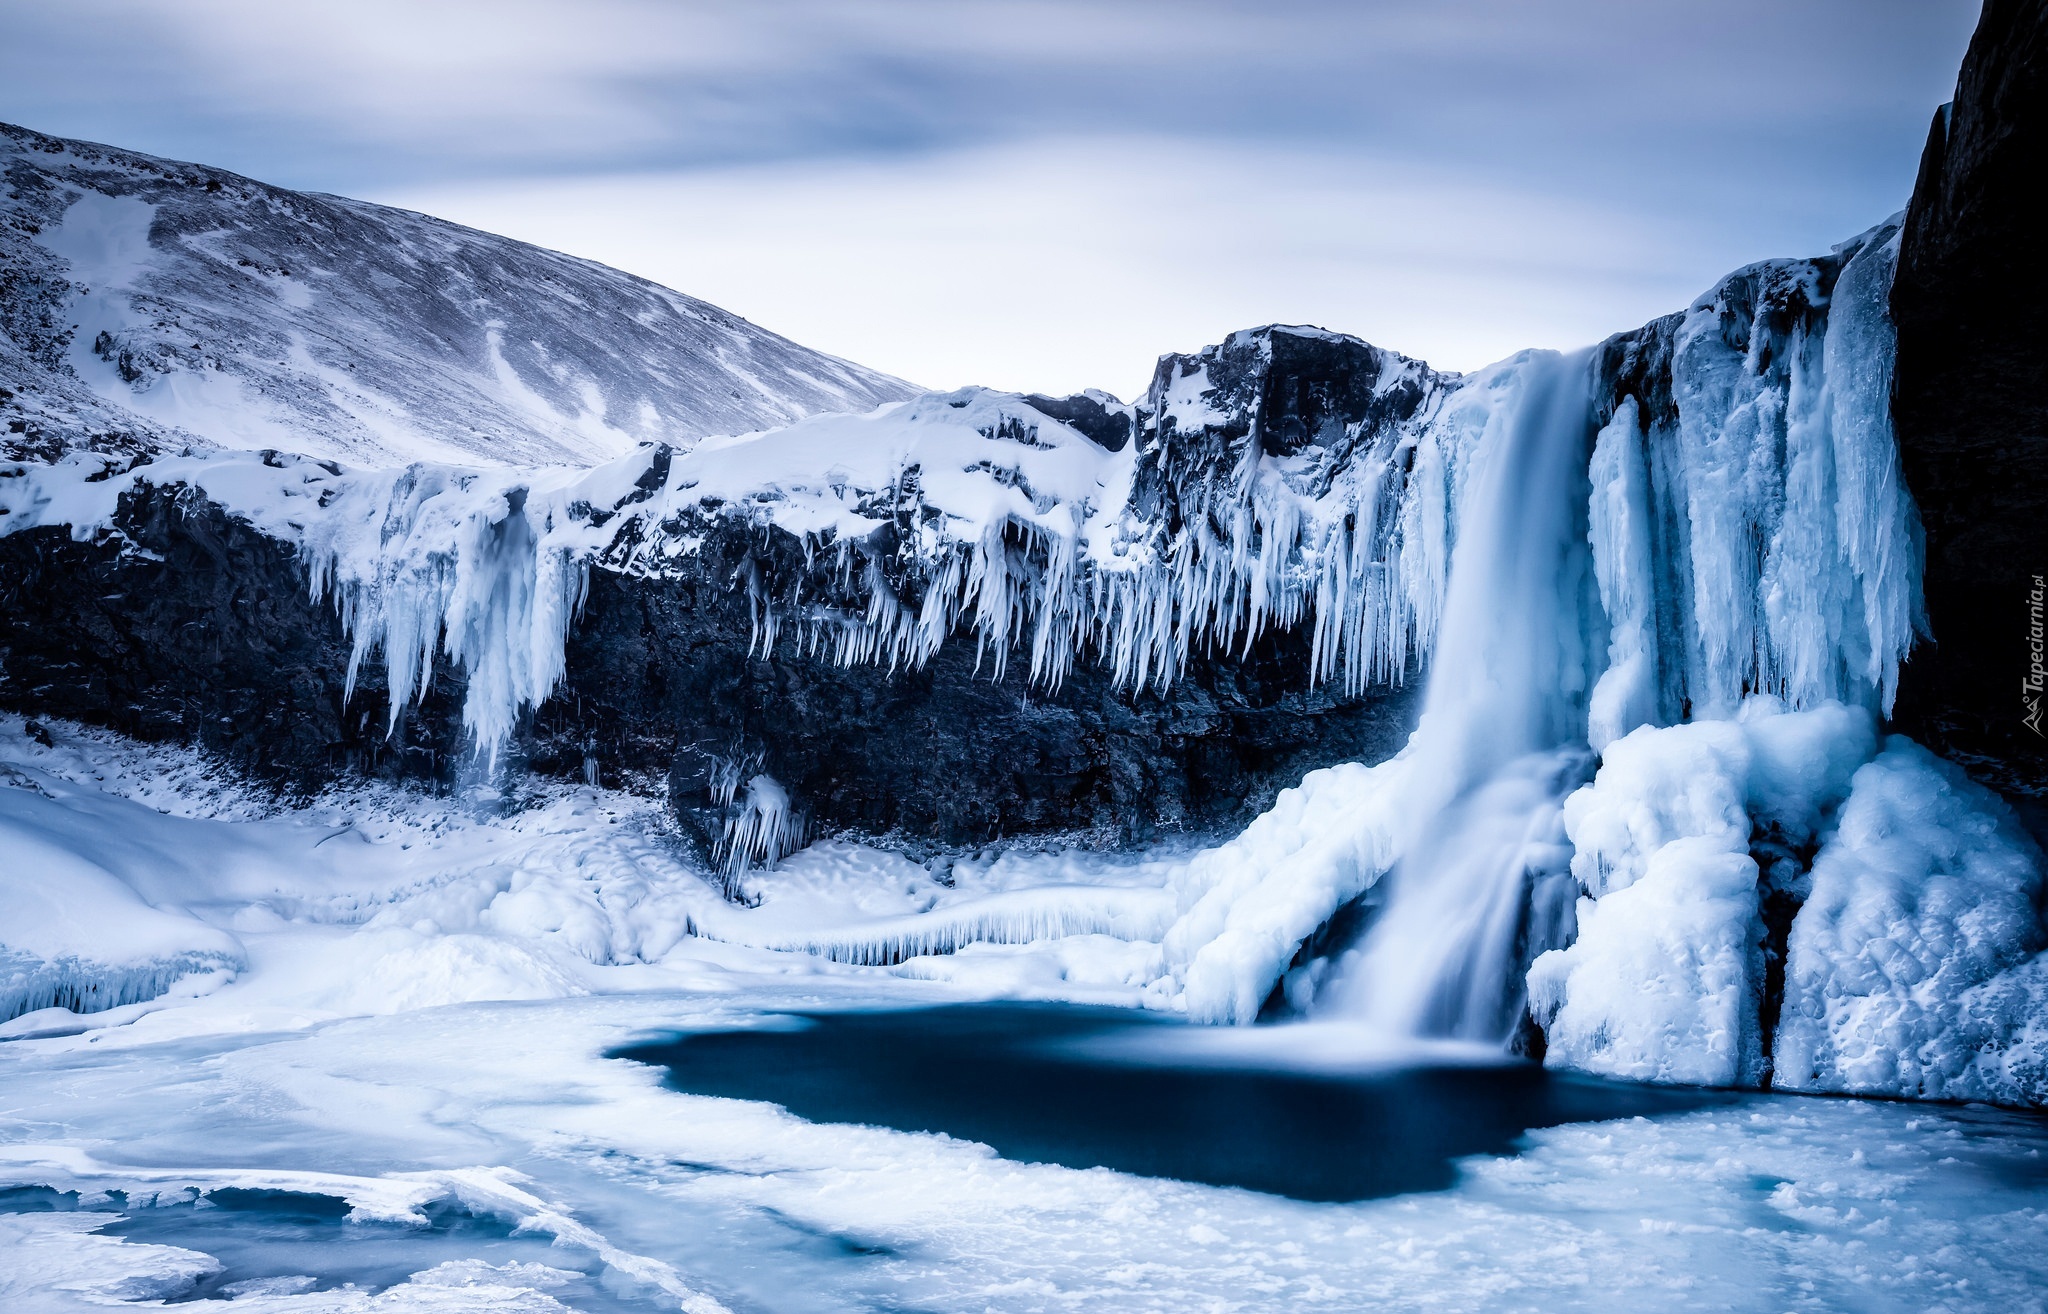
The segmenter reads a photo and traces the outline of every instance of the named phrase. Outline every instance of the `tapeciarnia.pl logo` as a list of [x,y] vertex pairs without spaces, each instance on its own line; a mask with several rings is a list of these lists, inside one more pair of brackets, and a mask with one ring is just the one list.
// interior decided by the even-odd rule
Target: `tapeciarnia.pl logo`
[[2026,710],[2022,722],[2038,735],[2048,738],[2043,728],[2043,692],[2048,683],[2048,668],[2044,668],[2044,650],[2048,650],[2048,637],[2044,637],[2044,602],[2048,602],[2048,580],[2039,574],[2032,576],[2032,587],[2029,597],[2029,616],[2028,639],[2030,661],[2026,678],[2023,683],[2023,699]]

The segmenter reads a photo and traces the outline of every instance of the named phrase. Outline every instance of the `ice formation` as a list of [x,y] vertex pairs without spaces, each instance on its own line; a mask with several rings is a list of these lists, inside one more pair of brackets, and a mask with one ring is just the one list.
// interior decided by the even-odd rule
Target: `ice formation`
[[1784,1088],[2048,1104],[2048,964],[2041,857],[2001,801],[1919,746],[1896,736],[1856,773],[1835,827],[1813,861],[1810,890],[1789,932],[1783,1014],[1777,1035],[1775,1084]]
[[[2048,1100],[2048,1059],[2040,1013],[2048,931],[2040,916],[2041,856],[1999,799],[1902,736],[1879,742],[1868,712],[1832,704],[1797,713],[1764,699],[1747,705],[1738,719],[1639,729],[1610,746],[1596,780],[1565,802],[1575,874],[1584,892],[1576,942],[1539,958],[1529,977],[1533,1006],[1546,1031],[1552,1062],[1623,1077],[1722,1085],[1770,1083],[1780,1088],[2038,1103]],[[1775,938],[1763,908],[1772,899],[1797,912]],[[1770,958],[1782,964],[1782,999],[1771,999]]]
[[1868,711],[1832,704],[1796,714],[1765,698],[1751,703],[1738,718],[1635,730],[1607,747],[1598,775],[1563,804],[1573,874],[1583,892],[1574,944],[1542,954],[1530,971],[1531,1006],[1558,1061],[1614,1076],[1707,1084],[1755,1084],[1765,1071],[1761,1010],[1765,981],[1760,881],[1797,882],[1797,872],[1760,873],[1751,837],[1768,834],[1786,854],[1807,850],[1848,791],[1851,773],[1876,750],[1875,726]]
[[[315,592],[339,606],[359,664],[382,655],[396,715],[445,658],[468,676],[464,718],[481,754],[494,755],[562,678],[566,640],[593,569],[656,578],[701,571],[706,538],[732,524],[801,546],[800,572],[750,554],[723,584],[748,598],[757,656],[795,649],[847,663],[916,668],[947,642],[974,642],[986,673],[1056,684],[1080,661],[1101,662],[1125,688],[1167,687],[1203,652],[1240,650],[1268,627],[1304,627],[1312,638],[1311,678],[1353,689],[1403,678],[1429,654],[1427,713],[1405,752],[1386,763],[1315,772],[1236,839],[1176,868],[1171,919],[1022,904],[776,941],[851,963],[878,963],[1035,934],[1160,936],[1163,975],[1152,994],[1206,1021],[1252,1021],[1285,975],[1293,1003],[1350,1010],[1398,1030],[1498,1035],[1518,1016],[1524,979],[1559,1062],[1667,1080],[1760,1081],[1782,1039],[1823,1087],[1855,1085],[1908,1036],[1976,1032],[2002,1057],[1933,1076],[1897,1068],[1889,1088],[2019,1089],[2041,992],[2020,914],[1979,966],[1938,977],[1961,993],[1948,1011],[1898,1004],[1845,965],[1872,950],[1848,834],[1835,829],[1850,770],[1868,761],[1920,617],[1917,527],[1889,425],[1891,223],[1814,260],[1774,261],[1735,272],[1687,309],[1574,359],[1532,351],[1461,378],[1370,348],[1377,411],[1343,432],[1267,436],[1218,362],[1317,331],[1266,329],[1164,367],[1141,403],[1115,411],[1135,440],[1097,441],[1042,400],[971,389],[704,443],[685,454],[653,446],[591,470],[467,470],[431,465],[368,473],[278,454],[165,457],[134,465],[94,455],[0,469],[0,533],[64,523],[80,538],[114,529],[120,497],[143,484],[187,486],[300,548]],[[730,884],[801,843],[802,802],[751,770],[732,775],[723,858]],[[1379,927],[1344,961],[1300,972],[1302,948],[1346,904],[1371,904]],[[1780,951],[1765,926],[1809,898],[1842,910],[1831,941],[1808,916]],[[1786,1010],[1821,1007],[1827,1022],[1772,1035],[1763,1012],[1782,961]],[[1610,834],[1628,808],[1664,817],[1655,833]],[[1833,744],[1797,759],[1821,777],[1781,766],[1791,741]]]
[[[1166,962],[1189,1014],[1211,1021],[1253,1021],[1285,973],[1289,1003],[1364,1017],[1398,1033],[1507,1036],[1526,990],[1554,1063],[1665,1081],[1757,1084],[1778,1068],[1788,1086],[1926,1093],[1952,1088],[2039,1102],[2039,967],[2025,961],[2048,935],[2033,895],[2041,861],[1985,792],[1955,781],[1939,793],[1953,802],[1912,841],[1855,838],[1903,829],[1898,805],[1885,812],[1876,733],[1919,619],[1917,530],[1888,423],[1891,338],[1885,303],[1897,233],[1887,224],[1822,259],[1739,270],[1683,314],[1603,347],[1595,385],[1662,343],[1670,350],[1669,387],[1559,400],[1556,359],[1524,358],[1493,373],[1506,394],[1485,437],[1466,450],[1446,507],[1453,530],[1424,717],[1405,751],[1384,765],[1317,772],[1230,845],[1194,859],[1179,880],[1183,914],[1165,938]],[[1364,941],[1344,957],[1289,972],[1309,935],[1355,900],[1372,905]],[[1922,994],[1868,964],[1894,962],[1897,926],[1917,915],[1927,925],[1913,935]],[[1909,890],[1931,882],[1928,906],[1860,874],[1875,867]],[[1772,973],[1783,968],[1785,1024],[1771,1035]],[[1787,946],[1771,943],[1770,923],[1802,905]],[[1573,793],[1590,749],[1603,756],[1596,778]],[[1952,964],[1934,945],[1974,945]],[[1572,911],[1566,869],[1583,896]]]
[[[754,933],[745,940],[762,948],[809,953],[832,961],[863,966],[895,966],[913,958],[952,954],[970,944],[1019,945],[1101,934],[1125,941],[1157,940],[1171,918],[1172,902],[1162,891],[1083,885],[1053,885],[995,893],[921,913],[794,933]],[[718,928],[707,926],[699,931],[717,938]]]
[[152,846],[139,837],[99,833],[98,819],[80,791],[0,764],[0,905],[0,1023],[41,1009],[60,1008],[79,1013],[103,1011],[155,998],[189,977],[230,978],[247,964],[241,945],[230,935],[204,922],[179,905],[177,890],[184,863],[167,873],[153,860]]

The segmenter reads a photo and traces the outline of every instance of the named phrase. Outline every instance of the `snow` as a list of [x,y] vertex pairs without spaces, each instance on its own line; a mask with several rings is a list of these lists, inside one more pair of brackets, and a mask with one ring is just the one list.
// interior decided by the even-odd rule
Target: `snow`
[[863,410],[913,393],[905,383],[807,349],[707,304],[596,264],[388,207],[273,188],[224,172],[42,135],[0,125],[0,162],[10,181],[0,201],[0,263],[21,276],[4,292],[11,409],[21,412],[21,450],[270,448],[378,466],[421,460],[470,464],[598,463],[655,440],[682,448],[708,434],[763,427],[826,411]]
[[55,1008],[104,1009],[154,999],[188,976],[231,975],[246,964],[238,942],[178,907],[155,907],[136,887],[162,891],[161,877],[147,868],[151,844],[117,830],[93,845],[79,831],[103,827],[108,818],[65,807],[78,796],[55,781],[41,787],[35,777],[19,775],[0,791],[0,848],[8,857],[0,872],[0,1023],[25,1013]]
[[1346,764],[1310,773],[1298,787],[1281,792],[1273,806],[1230,842],[1195,856],[1176,880],[1179,915],[1161,942],[1184,1008],[1192,1019],[1209,1022],[1252,1023],[1300,944],[1338,908],[1364,893],[1394,862],[1396,838],[1405,831],[1405,794],[1413,760],[1404,754],[1374,767]]
[[1791,927],[1777,1082],[1785,1088],[2032,1103],[2048,1102],[2048,1050],[2042,1049],[2040,983],[2048,969],[2041,855],[2000,800],[1915,744],[1897,737],[1857,772],[1834,833],[1813,861],[1811,892]]
[[[744,873],[733,903],[667,845],[653,806],[619,793],[551,786],[502,809],[369,788],[282,809],[185,754],[50,722],[48,747],[0,718],[1,798],[98,862],[161,867],[137,896],[179,891],[188,914],[240,942],[248,966],[204,992],[0,1029],[0,1183],[80,1192],[79,1213],[0,1214],[0,1295],[13,1309],[83,1309],[180,1295],[220,1266],[202,1230],[167,1247],[101,1230],[124,1200],[131,1217],[189,1208],[221,1189],[288,1191],[342,1200],[364,1226],[404,1227],[443,1204],[555,1241],[544,1264],[427,1247],[409,1276],[352,1288],[289,1278],[189,1302],[199,1308],[318,1311],[583,1309],[570,1275],[597,1273],[624,1309],[999,1309],[1420,1307],[1423,1296],[1463,1309],[2018,1310],[2037,1308],[2043,1281],[2039,1122],[1963,1109],[1758,1097],[1689,1114],[1540,1130],[1517,1156],[1468,1160],[1450,1191],[1339,1205],[1000,1159],[984,1146],[939,1135],[807,1123],[771,1106],[671,1092],[653,1070],[601,1056],[632,1038],[684,1029],[780,1025],[788,1013],[1018,996],[1171,1007],[1157,933],[1189,867],[1228,872],[1217,850],[1107,858],[1051,846],[998,848],[930,866],[837,839]],[[1336,1024],[1169,1035],[1118,1062],[1343,1072],[1406,1061]],[[1789,713],[1768,705],[1741,719],[1750,785],[1779,801],[1789,780],[1825,797],[1864,777],[1834,765],[1841,741],[1869,742],[1869,714],[1848,707]],[[990,941],[867,968],[817,951],[827,933],[852,946],[911,931],[936,941],[1003,908],[1029,944]],[[1672,828],[1714,831],[1741,796],[1654,811],[1598,841],[1614,879]],[[1369,798],[1356,765],[1326,773],[1261,825],[1275,846],[1318,834],[1314,810]],[[1616,743],[1592,790],[1655,804],[1627,783],[1662,735],[1697,758],[1705,725],[1640,730]],[[1092,902],[1152,918],[1111,935],[1030,923],[1044,909]],[[1653,862],[1602,903],[1657,880]],[[1812,802],[1771,805],[1782,825]],[[810,948],[762,949],[800,931]]]
[[0,1215],[0,1246],[5,1246],[10,1262],[0,1273],[0,1295],[15,1309],[35,1308],[28,1303],[36,1300],[42,1309],[102,1309],[116,1304],[175,1298],[221,1268],[213,1257],[174,1247],[129,1243],[119,1238],[95,1235],[113,1218],[111,1214]]
[[[305,806],[281,809],[256,790],[208,779],[180,750],[146,750],[109,735],[47,722],[48,747],[26,733],[19,718],[0,718],[0,837],[14,861],[0,873],[0,982],[10,982],[0,1038],[122,1024],[209,992],[237,1007],[244,978],[261,978],[260,1013],[279,1025],[480,1001],[571,998],[604,988],[605,970],[747,962],[773,975],[905,966],[904,980],[944,976],[928,960],[975,944],[1003,945],[1088,976],[1126,979],[1131,961],[1152,963],[1173,902],[1164,886],[1178,859],[1005,848],[957,858],[936,872],[879,849],[828,839],[761,869],[708,872],[691,860],[657,801],[588,787],[547,787],[504,803],[479,794],[438,799],[381,787],[335,791]],[[1012,962],[1028,975],[1044,964]]]

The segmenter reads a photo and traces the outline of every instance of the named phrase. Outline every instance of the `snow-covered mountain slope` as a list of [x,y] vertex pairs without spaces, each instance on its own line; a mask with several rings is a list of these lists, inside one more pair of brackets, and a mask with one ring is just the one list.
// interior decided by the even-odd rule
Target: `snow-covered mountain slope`
[[369,466],[432,460],[477,464],[588,464],[619,456],[645,441],[686,448],[703,436],[765,429],[820,412],[864,411],[916,391],[901,381],[797,345],[714,306],[597,264],[404,211],[332,196],[296,193],[202,166],[163,160],[0,125],[0,444],[11,454],[51,455],[69,449],[277,448]]

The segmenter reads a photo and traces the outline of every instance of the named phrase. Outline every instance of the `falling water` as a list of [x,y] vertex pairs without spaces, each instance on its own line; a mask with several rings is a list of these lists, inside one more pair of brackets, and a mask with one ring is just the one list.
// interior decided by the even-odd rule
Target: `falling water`
[[1334,1009],[1398,1035],[1504,1040],[1518,1014],[1530,884],[1569,865],[1560,815],[1561,796],[1581,779],[1590,759],[1584,747],[1587,700],[1604,637],[1586,525],[1591,424],[1589,352],[1533,362],[1527,392],[1510,428],[1481,471],[1461,519],[1424,713],[1408,750],[1416,758],[1404,856],[1385,880],[1386,901],[1363,941],[1349,957],[1333,999]]

